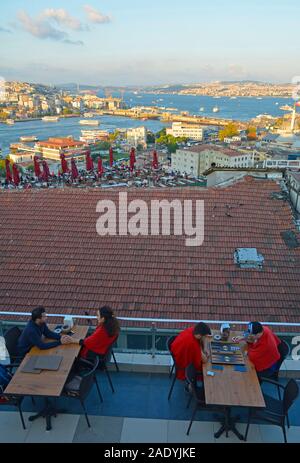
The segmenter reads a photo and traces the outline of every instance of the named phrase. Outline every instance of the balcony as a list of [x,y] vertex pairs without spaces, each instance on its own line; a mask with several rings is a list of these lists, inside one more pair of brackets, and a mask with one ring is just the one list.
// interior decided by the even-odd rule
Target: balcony
[[[126,327],[123,340],[116,350],[116,356],[121,372],[115,372],[114,365],[110,365],[111,375],[115,391],[113,395],[105,374],[98,371],[97,375],[104,401],[100,402],[95,387],[91,392],[86,401],[87,412],[91,422],[91,430],[87,425],[79,401],[60,397],[57,406],[66,410],[52,420],[52,431],[46,431],[45,420],[41,418],[32,423],[28,421],[28,417],[43,407],[43,399],[36,399],[35,406],[29,397],[25,398],[22,405],[27,429],[23,431],[18,413],[15,408],[0,406],[0,442],[27,443],[54,443],[75,443],[182,443],[240,443],[237,437],[230,432],[227,439],[224,434],[220,439],[214,439],[214,433],[221,427],[218,419],[211,413],[199,411],[188,437],[186,433],[193,408],[186,409],[188,394],[184,389],[184,383],[176,380],[172,398],[167,400],[170,383],[169,373],[172,359],[165,351],[155,349],[158,344],[161,349],[163,343],[160,337],[170,335],[166,330],[153,329],[153,321],[144,322],[144,328]],[[248,442],[263,443],[274,443],[283,442],[282,432],[280,428],[268,425],[252,424],[249,431]],[[288,443],[300,442],[300,397],[289,411],[290,427],[287,431]],[[290,358],[282,365],[280,382],[285,385],[290,377],[300,379],[300,363]],[[247,418],[247,409],[235,407],[234,414],[241,416],[236,427],[244,435]],[[276,398],[278,393],[273,386],[262,384],[263,391]],[[133,336],[137,337],[135,349]]]

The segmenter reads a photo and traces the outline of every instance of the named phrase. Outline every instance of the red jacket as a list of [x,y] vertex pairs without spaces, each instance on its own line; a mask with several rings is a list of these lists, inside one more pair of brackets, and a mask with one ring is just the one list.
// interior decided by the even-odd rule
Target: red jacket
[[110,345],[113,344],[118,337],[117,335],[110,337],[106,330],[103,326],[98,326],[93,334],[87,338],[83,342],[83,346],[80,355],[81,357],[86,358],[89,350],[98,354],[105,354]]
[[185,330],[178,335],[171,345],[171,352],[173,353],[176,363],[179,367],[183,369],[177,372],[177,379],[185,380],[185,373],[184,369],[192,363],[198,372],[202,370],[202,353],[199,341],[195,338],[193,333],[194,327],[192,327]]
[[248,356],[251,362],[254,364],[256,371],[260,372],[269,368],[273,365],[279,360],[280,356],[278,349],[278,346],[281,342],[279,338],[267,327],[263,327],[263,334],[257,342],[253,343],[248,343]]

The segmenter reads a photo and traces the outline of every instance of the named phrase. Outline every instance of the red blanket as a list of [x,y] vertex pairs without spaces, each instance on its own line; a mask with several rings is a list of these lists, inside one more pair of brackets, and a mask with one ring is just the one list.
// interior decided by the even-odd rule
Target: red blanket
[[273,365],[279,360],[280,356],[279,352],[277,348],[281,341],[268,327],[263,327],[264,332],[260,339],[257,342],[248,344],[248,354],[250,361],[254,364],[256,371],[260,372],[269,368]]
[[200,344],[198,340],[194,337],[193,333],[194,327],[187,329],[180,333],[174,341],[171,346],[171,350],[174,356],[177,366],[183,369],[177,372],[177,378],[183,380],[185,379],[185,373],[184,369],[192,363],[198,372],[202,370],[202,353]]

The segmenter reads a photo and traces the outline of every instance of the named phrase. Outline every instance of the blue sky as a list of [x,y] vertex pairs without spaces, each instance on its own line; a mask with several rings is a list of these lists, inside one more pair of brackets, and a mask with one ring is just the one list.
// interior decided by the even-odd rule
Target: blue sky
[[235,80],[252,79],[279,82],[290,82],[293,77],[300,75],[300,36],[299,32],[300,0],[211,0],[207,1],[199,0],[68,0],[9,0],[1,3],[0,30],[0,75],[8,80],[17,79],[35,82],[55,83],[74,82],[89,84],[118,85],[147,85],[173,83],[186,83],[217,80]]

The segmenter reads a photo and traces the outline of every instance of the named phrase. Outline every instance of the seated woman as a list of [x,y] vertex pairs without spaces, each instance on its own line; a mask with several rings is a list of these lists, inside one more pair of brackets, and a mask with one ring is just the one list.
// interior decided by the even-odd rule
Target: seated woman
[[118,338],[120,329],[118,320],[115,317],[111,307],[105,306],[97,311],[97,315],[98,325],[94,333],[90,336],[84,339],[76,340],[74,338],[74,342],[82,346],[80,357],[85,359],[92,360],[95,358],[95,355],[104,355],[108,349],[116,340]]

